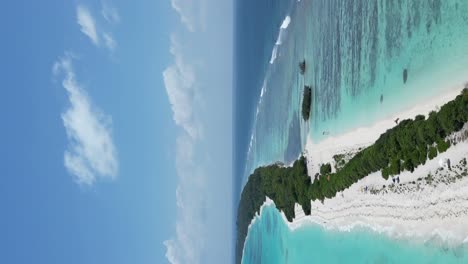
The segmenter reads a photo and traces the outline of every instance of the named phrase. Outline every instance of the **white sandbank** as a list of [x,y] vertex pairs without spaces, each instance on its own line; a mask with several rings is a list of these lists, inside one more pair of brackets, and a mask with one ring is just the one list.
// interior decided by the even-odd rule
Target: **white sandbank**
[[413,118],[419,114],[427,115],[432,111],[452,100],[464,90],[461,85],[454,88],[444,91],[444,93],[431,98],[422,102],[418,102],[416,106],[407,109],[398,113],[391,115],[384,119],[376,122],[371,126],[358,128],[340,135],[335,136],[331,136],[319,142],[315,142],[309,135],[305,147],[304,154],[307,158],[308,162],[308,171],[310,176],[314,179],[314,175],[319,172],[320,164],[329,162],[334,165],[333,155],[347,153],[356,153],[359,148],[364,148],[375,142],[382,133],[396,125],[395,120],[399,117],[399,121],[410,118]]
[[[425,242],[429,240],[439,241],[448,246],[456,246],[468,242],[468,176],[458,177],[468,167],[460,165],[463,159],[468,160],[468,140],[465,139],[442,153],[432,160],[428,160],[425,165],[418,166],[413,173],[405,171],[397,176],[400,180],[400,184],[394,184],[392,179],[385,180],[380,172],[374,173],[362,179],[332,199],[326,199],[323,204],[319,201],[311,201],[311,215],[306,216],[300,205],[295,204],[295,217],[292,222],[288,221],[285,214],[281,212],[282,219],[292,231],[305,226],[317,225],[329,230],[334,230],[348,232],[355,228],[364,228],[388,235],[393,238],[410,239],[417,242]],[[268,196],[265,202],[250,223],[248,231],[262,214],[263,209],[267,206],[275,206],[274,202]],[[440,160],[450,159],[451,169],[440,167]],[[431,174],[431,183],[426,177]],[[467,123],[463,130],[468,130]]]
[[[291,224],[286,221],[292,230],[308,224],[317,224],[327,229],[333,229],[343,231],[348,231],[356,227],[365,227],[380,233],[385,233],[393,237],[408,238],[425,241],[429,239],[441,239],[450,245],[455,245],[468,242],[468,176],[456,178],[467,168],[460,165],[460,161],[468,157],[468,141],[465,140],[452,147],[432,160],[427,161],[425,165],[417,167],[413,173],[404,172],[399,175],[400,184],[393,184],[391,179],[387,180],[383,179],[380,172],[374,173],[364,178],[332,199],[326,199],[323,204],[319,201],[311,201],[311,216],[306,216],[298,204],[295,209],[296,217]],[[453,169],[440,168],[439,161],[446,158],[450,159]],[[428,174],[432,174],[432,184],[425,179]],[[381,191],[371,193],[370,190]],[[368,191],[363,190],[367,185]],[[382,185],[386,185],[385,190]]]

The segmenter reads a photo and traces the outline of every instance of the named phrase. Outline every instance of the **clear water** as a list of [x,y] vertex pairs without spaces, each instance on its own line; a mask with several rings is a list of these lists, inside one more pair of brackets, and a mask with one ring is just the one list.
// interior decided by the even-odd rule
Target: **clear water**
[[[468,0],[389,0],[385,1],[317,0],[240,0],[238,4],[237,40],[238,44],[236,83],[236,188],[240,191],[252,171],[257,167],[279,161],[288,163],[297,158],[301,152],[309,135],[316,142],[324,139],[323,131],[329,131],[332,136],[361,126],[368,125],[381,118],[409,107],[417,103],[468,81]],[[274,208],[267,209],[250,230],[245,246],[244,263],[468,263],[466,247],[449,248],[436,244],[427,244],[391,239],[385,236],[361,230],[345,233],[325,231],[316,226],[309,226],[290,232]],[[300,113],[302,94],[304,84],[313,86],[313,108],[310,122],[304,122]],[[287,15],[292,19],[287,29],[283,30],[276,60],[270,65],[271,54],[279,35],[280,26]],[[307,64],[305,76],[300,75],[298,64],[304,58]],[[408,71],[407,83],[403,82],[403,69]]]
[[385,236],[363,230],[358,230],[347,232],[336,232],[323,229],[315,225],[305,226],[295,230],[291,231],[275,207],[270,206],[264,208],[260,217],[252,226],[245,245],[242,263],[247,264],[254,263],[258,264],[263,263],[267,264],[284,263],[325,263],[329,264],[364,263],[395,263],[402,264],[406,263],[423,264],[438,263],[448,264],[455,263],[468,263],[468,246],[461,246],[454,248],[450,248],[436,242],[416,243],[410,241],[391,239]]
[[[468,81],[468,1],[408,1],[350,1],[304,0],[290,1],[285,16],[289,14],[291,20],[278,51],[278,56],[273,64],[268,63],[271,58],[265,58],[264,74],[256,86],[265,87],[262,97],[258,100],[251,130],[251,141],[247,152],[243,183],[255,168],[279,161],[288,163],[297,158],[301,151],[309,134],[316,142],[324,139],[323,131],[328,131],[330,136],[361,126],[370,124],[377,119],[411,106],[416,103]],[[311,120],[307,123],[302,120],[300,112],[302,92],[305,84],[312,85],[314,98]],[[298,64],[302,59],[306,59],[307,67],[305,75],[300,75]],[[264,44],[270,54],[277,37]],[[408,71],[407,83],[403,82],[403,69]],[[280,29],[277,22],[274,26],[277,36]]]

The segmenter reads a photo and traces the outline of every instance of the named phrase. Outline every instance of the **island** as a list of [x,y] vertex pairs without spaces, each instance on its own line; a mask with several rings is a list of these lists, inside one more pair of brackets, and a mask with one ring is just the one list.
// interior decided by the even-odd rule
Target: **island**
[[[331,199],[367,176],[378,173],[384,181],[391,178],[392,183],[400,182],[400,176],[404,172],[411,173],[420,166],[440,155],[452,147],[451,141],[456,133],[466,128],[468,120],[468,90],[466,87],[456,98],[442,106],[439,110],[430,112],[427,118],[423,115],[418,115],[413,119],[400,120],[397,125],[383,133],[372,145],[360,149],[350,158],[346,159],[341,155],[335,155],[334,159],[339,161],[339,167],[335,165],[333,173],[331,164],[323,164],[318,175],[312,180],[309,174],[307,163],[307,158],[303,155],[288,168],[281,165],[273,165],[257,168],[250,176],[242,192],[238,208],[237,224],[236,263],[241,263],[244,245],[250,224],[267,199],[271,199],[279,211],[283,213],[287,221],[291,222],[296,216],[297,204],[305,215],[310,215],[313,211],[311,204],[317,201],[323,204],[326,199]],[[405,183],[398,187],[392,186],[392,191],[403,192],[421,187],[415,182],[424,180],[432,185],[436,180],[443,182],[448,180],[444,178],[439,178],[440,170],[436,170],[434,174],[430,173],[425,177]],[[452,181],[468,176],[465,157],[454,168],[453,176],[449,180]],[[388,192],[387,185],[382,185],[369,191],[366,184],[364,192]],[[450,168],[450,162],[445,159],[441,159],[440,165]],[[455,137],[462,137],[466,139],[466,133]],[[458,140],[453,140],[455,145]]]

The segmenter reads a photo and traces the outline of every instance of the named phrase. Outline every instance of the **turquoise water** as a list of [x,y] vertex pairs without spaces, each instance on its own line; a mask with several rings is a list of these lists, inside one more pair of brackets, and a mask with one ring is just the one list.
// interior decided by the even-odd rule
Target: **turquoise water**
[[416,243],[405,240],[395,240],[387,237],[363,230],[344,232],[327,231],[315,225],[310,225],[291,231],[275,207],[269,206],[264,208],[260,217],[253,225],[248,234],[242,264],[259,263],[271,264],[280,263],[325,263],[329,264],[358,263],[377,263],[382,264],[389,263],[423,263],[427,264],[434,263],[468,263],[468,246],[453,248],[446,247],[432,243]]
[[[261,43],[243,42],[244,46],[255,45],[248,57],[260,65],[262,76],[251,85],[242,82],[243,89],[250,91],[258,101],[251,112],[250,143],[239,157],[246,157],[239,186],[244,184],[252,171],[257,167],[279,161],[288,163],[297,158],[309,136],[316,142],[324,139],[323,131],[330,131],[330,137],[368,124],[402,110],[468,81],[468,0],[389,0],[385,1],[297,0],[256,0],[258,17],[252,16],[253,20],[260,19],[262,26],[268,34],[262,35]],[[391,239],[385,236],[362,230],[341,233],[326,231],[316,226],[303,227],[291,233],[274,208],[266,208],[260,219],[251,227],[245,246],[244,263],[468,263],[468,251],[467,247],[449,248],[435,243],[427,244]],[[300,114],[302,92],[304,84],[313,86],[313,107],[310,121],[305,123]],[[277,58],[270,64],[270,54],[277,41],[281,23],[286,16],[290,17],[289,26],[281,32],[281,45],[277,45]],[[298,64],[302,59],[306,59],[307,67],[304,77],[299,74]],[[254,40],[257,33],[249,32],[250,27],[247,23],[239,30]],[[269,17],[261,12],[267,8],[274,15]],[[408,73],[407,82],[403,82],[403,72],[406,68]],[[246,64],[237,67],[254,73]],[[266,23],[269,18],[274,22]]]
[[[287,14],[291,19],[288,28],[282,32],[281,44],[278,48],[278,55],[273,64],[268,64],[263,81],[257,85],[265,87],[263,95],[257,105],[258,110],[252,128],[251,143],[246,159],[244,182],[255,168],[279,161],[289,163],[299,156],[309,134],[315,142],[325,139],[322,131],[328,131],[330,137],[361,126],[370,124],[376,120],[402,110],[451,88],[463,85],[468,79],[468,1],[461,0],[445,1],[436,0],[426,1],[350,1],[304,0],[299,2],[291,0]],[[300,116],[301,95],[305,84],[313,86],[314,104],[310,122],[304,122]],[[298,64],[302,59],[306,59],[307,67],[305,76],[299,74]],[[276,38],[265,44],[265,50],[272,51]],[[403,69],[408,71],[407,83],[403,82]],[[280,30],[278,23],[274,26],[278,35]]]

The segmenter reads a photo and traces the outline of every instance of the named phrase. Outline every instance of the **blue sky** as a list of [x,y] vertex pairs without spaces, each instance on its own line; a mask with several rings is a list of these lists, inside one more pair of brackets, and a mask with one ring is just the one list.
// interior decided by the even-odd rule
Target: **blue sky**
[[232,2],[208,0],[126,1],[26,1],[21,0],[5,3],[0,12],[0,27],[4,37],[0,43],[2,95],[0,105],[0,116],[4,123],[1,132],[0,168],[3,173],[0,189],[0,231],[0,263],[225,263],[232,258],[232,190],[231,186],[232,136]]

